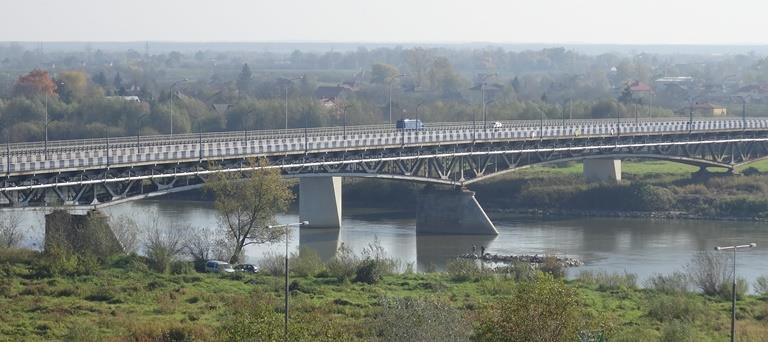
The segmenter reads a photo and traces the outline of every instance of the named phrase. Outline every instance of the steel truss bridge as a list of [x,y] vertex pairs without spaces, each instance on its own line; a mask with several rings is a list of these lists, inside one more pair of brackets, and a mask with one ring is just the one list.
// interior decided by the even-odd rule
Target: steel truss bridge
[[213,174],[221,172],[242,172],[254,169],[251,158],[267,158],[270,168],[278,168],[286,177],[364,177],[394,179],[461,186],[532,165],[596,158],[602,159],[643,158],[668,160],[702,167],[716,167],[732,170],[737,166],[768,156],[768,119],[667,118],[663,119],[630,120],[504,121],[501,128],[482,127],[473,123],[437,123],[417,131],[398,130],[387,125],[215,133],[207,133],[6,144],[0,156],[0,207],[44,207],[49,206],[96,207],[198,188]]

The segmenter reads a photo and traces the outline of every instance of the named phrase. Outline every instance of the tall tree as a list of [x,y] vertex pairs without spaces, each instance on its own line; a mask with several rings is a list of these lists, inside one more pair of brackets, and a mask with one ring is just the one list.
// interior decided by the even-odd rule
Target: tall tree
[[378,63],[372,65],[371,70],[371,82],[373,83],[384,84],[390,82],[391,78],[399,74],[398,69],[394,66],[387,64]]
[[252,74],[250,68],[246,62],[242,68],[237,80],[237,86],[241,96],[250,94],[252,87],[252,81],[253,83]]
[[18,78],[14,87],[14,94],[17,96],[33,96],[46,94],[50,96],[54,95],[56,89],[56,85],[49,75],[47,71],[36,69],[29,73]]
[[232,247],[229,263],[236,263],[240,258],[245,246],[279,240],[284,234],[283,230],[270,229],[266,226],[274,223],[276,214],[285,210],[293,199],[293,194],[287,184],[282,178],[278,169],[267,169],[268,163],[263,160],[249,160],[249,165],[257,169],[243,173],[233,172],[225,172],[217,174],[210,179],[205,188],[215,196],[214,206],[217,211],[218,220],[226,238]]

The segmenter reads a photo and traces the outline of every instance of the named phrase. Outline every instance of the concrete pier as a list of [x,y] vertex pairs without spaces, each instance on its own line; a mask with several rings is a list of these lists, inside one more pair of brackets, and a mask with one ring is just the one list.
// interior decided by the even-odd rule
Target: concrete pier
[[587,181],[594,182],[617,182],[621,181],[621,160],[617,159],[585,159],[583,162],[583,173]]
[[342,201],[341,185],[341,177],[305,177],[300,179],[299,192],[299,212],[300,220],[309,222],[308,228],[339,228],[341,225]]
[[417,220],[416,234],[444,234],[467,235],[498,235],[496,228],[477,201],[474,196],[474,192],[465,189],[459,190],[438,190],[428,187],[421,195]]
[[97,210],[93,210],[84,215],[75,215],[63,210],[56,210],[49,214],[45,215],[45,232],[44,247],[46,251],[56,247],[61,248],[67,248],[77,253],[88,254],[104,258],[117,254],[125,253],[123,247],[110,227],[108,217],[103,213]]

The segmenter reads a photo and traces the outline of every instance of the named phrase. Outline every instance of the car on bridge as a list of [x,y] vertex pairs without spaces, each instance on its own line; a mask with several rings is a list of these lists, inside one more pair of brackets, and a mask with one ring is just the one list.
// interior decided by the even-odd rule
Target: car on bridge
[[417,119],[401,119],[396,122],[396,127],[397,129],[408,130],[420,130],[424,128],[424,126],[421,120]]
[[209,273],[231,273],[235,272],[234,268],[228,263],[223,261],[214,260],[210,260],[206,262],[205,271]]

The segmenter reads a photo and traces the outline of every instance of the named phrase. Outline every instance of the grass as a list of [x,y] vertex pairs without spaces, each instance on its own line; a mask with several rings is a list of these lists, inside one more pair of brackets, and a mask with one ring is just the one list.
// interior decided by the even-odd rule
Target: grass
[[[233,277],[214,274],[169,275],[145,271],[131,271],[115,268],[105,268],[90,276],[34,278],[31,264],[17,263],[10,264],[0,260],[0,273],[6,275],[0,284],[6,290],[0,292],[0,339],[18,340],[61,339],[66,336],[94,336],[96,340],[108,337],[118,340],[139,336],[164,333],[197,336],[201,339],[215,339],[216,332],[239,307],[261,303],[273,306],[272,314],[281,313],[283,278],[262,274]],[[382,298],[430,298],[441,301],[462,312],[467,317],[474,317],[502,298],[510,297],[518,283],[498,276],[491,276],[460,280],[443,273],[386,275],[380,283],[372,285],[339,280],[329,277],[290,277],[296,282],[291,297],[292,317],[310,330],[329,325],[339,327],[354,340],[371,340],[375,333],[371,327],[380,311]],[[605,287],[588,282],[572,281],[567,284],[577,290],[582,308],[601,320],[609,336],[618,336],[627,329],[636,327],[661,333],[664,324],[654,317],[664,317],[667,306],[659,305],[661,296],[669,296],[652,290],[638,289],[631,286]],[[675,301],[696,309],[697,314],[687,324],[710,340],[726,339],[729,314],[729,301],[696,294],[684,294]],[[748,327],[754,336],[768,335],[768,302],[765,297],[750,296],[738,303],[740,324]]]

